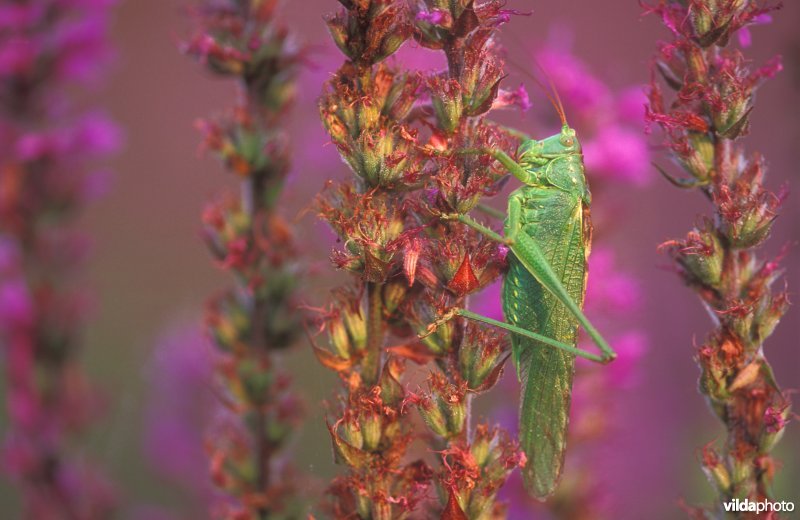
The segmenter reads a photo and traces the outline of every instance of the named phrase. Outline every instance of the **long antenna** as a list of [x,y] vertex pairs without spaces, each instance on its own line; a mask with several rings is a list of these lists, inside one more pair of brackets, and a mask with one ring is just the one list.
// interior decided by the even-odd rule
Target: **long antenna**
[[[534,75],[518,63],[506,56],[504,58],[506,62],[514,66],[518,71],[532,80],[537,84],[556,110],[563,126],[567,126],[567,121],[563,104],[558,91],[551,77],[532,53],[530,57],[536,66],[546,78],[549,86],[549,89]],[[515,46],[521,49],[523,48],[513,34],[509,33],[503,35],[510,37],[511,40],[514,40]]]
[[567,124],[564,107],[558,91],[552,78],[537,59],[532,54],[531,57],[534,63],[544,76],[547,80],[552,92],[556,99],[558,104],[558,111],[563,125],[566,126]]
[[536,84],[543,92],[559,115],[562,121],[562,125],[566,123],[563,108],[558,98],[553,96],[550,89],[536,77],[531,73],[527,71],[520,65],[513,60],[505,56],[505,61],[520,70],[517,70],[536,83]]

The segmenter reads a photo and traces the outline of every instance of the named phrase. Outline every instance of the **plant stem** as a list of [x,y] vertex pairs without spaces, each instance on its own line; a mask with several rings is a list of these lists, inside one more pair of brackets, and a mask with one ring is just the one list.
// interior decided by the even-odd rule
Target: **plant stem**
[[215,368],[215,377],[239,424],[225,428],[210,444],[214,482],[227,495],[225,509],[218,514],[225,518],[296,518],[300,507],[292,473],[276,463],[301,412],[295,397],[287,387],[287,378],[276,363],[281,351],[293,345],[303,329],[302,315],[296,312],[296,257],[290,225],[281,217],[278,207],[284,180],[289,171],[288,150],[282,119],[293,102],[293,87],[301,53],[291,41],[288,31],[277,20],[273,11],[277,0],[206,0],[202,10],[200,31],[185,48],[215,73],[235,78],[244,97],[225,119],[200,124],[206,135],[209,149],[216,151],[230,171],[241,179],[238,199],[228,195],[210,206],[204,214],[207,243],[224,268],[232,274],[235,282],[225,294],[210,301],[207,323],[220,353]]
[[788,393],[779,389],[765,355],[764,344],[789,306],[786,292],[771,289],[780,276],[777,260],[760,260],[757,250],[768,238],[782,198],[766,189],[763,183],[766,167],[760,153],[746,154],[741,138],[747,135],[756,89],[781,69],[779,59],[752,71],[740,48],[730,46],[736,31],[778,6],[758,5],[754,2],[729,2],[724,5],[710,0],[700,0],[690,3],[666,0],[646,8],[661,15],[675,40],[661,49],[656,61],[667,86],[677,91],[667,105],[657,73],[651,83],[648,121],[657,123],[665,130],[666,142],[678,162],[710,201],[714,212],[681,241],[671,241],[668,248],[685,283],[696,290],[712,317],[715,329],[698,351],[697,361],[702,370],[699,387],[727,431],[726,442],[719,448],[710,443],[702,450],[702,466],[718,495],[713,509],[690,508],[696,517],[754,518],[754,515],[726,515],[724,505],[737,498],[756,502],[771,498],[769,486],[778,464],[770,452],[782,435],[791,412]]
[[367,330],[367,339],[365,356],[362,365],[362,376],[366,385],[371,386],[375,385],[379,379],[381,367],[381,357],[385,333],[383,304],[382,299],[382,285],[374,282],[367,282],[368,313]]

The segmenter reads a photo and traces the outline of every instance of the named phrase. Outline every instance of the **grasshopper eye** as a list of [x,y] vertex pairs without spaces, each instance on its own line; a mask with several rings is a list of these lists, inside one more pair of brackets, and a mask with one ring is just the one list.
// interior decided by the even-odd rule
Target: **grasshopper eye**
[[568,148],[574,145],[574,139],[571,137],[562,137],[560,141],[562,145]]

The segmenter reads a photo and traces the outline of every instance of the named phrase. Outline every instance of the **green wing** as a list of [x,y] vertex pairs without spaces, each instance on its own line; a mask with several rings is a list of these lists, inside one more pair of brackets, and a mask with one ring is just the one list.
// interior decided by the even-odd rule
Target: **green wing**
[[[560,477],[564,460],[574,367],[574,355],[517,335],[511,335],[514,358],[522,385],[520,409],[520,443],[529,461],[523,471],[525,487],[532,496],[541,500],[553,493]],[[516,192],[523,202],[523,232],[534,239],[574,301],[582,306],[585,291],[586,255],[582,201],[576,196],[557,189],[525,187]],[[535,279],[512,253],[509,257],[509,271],[504,281],[503,294],[504,315],[509,323],[571,345],[576,345],[577,322],[567,309]]]

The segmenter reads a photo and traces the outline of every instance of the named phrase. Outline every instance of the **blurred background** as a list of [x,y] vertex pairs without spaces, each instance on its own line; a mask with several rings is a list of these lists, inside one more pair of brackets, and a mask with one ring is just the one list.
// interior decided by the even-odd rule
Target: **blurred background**
[[[156,345],[183,340],[180,332],[200,322],[205,299],[229,282],[222,272],[215,268],[200,237],[200,213],[206,201],[223,189],[235,189],[234,179],[211,157],[202,157],[193,121],[220,113],[233,104],[237,92],[232,82],[213,77],[177,50],[177,43],[190,32],[185,10],[190,0],[128,0],[119,4],[112,33],[118,54],[108,85],[95,101],[105,106],[125,131],[127,144],[111,165],[116,175],[110,194],[86,211],[82,224],[96,240],[88,278],[97,295],[95,315],[86,336],[85,362],[92,378],[107,390],[108,411],[103,423],[94,428],[87,455],[108,467],[122,490],[123,518],[140,518],[160,507],[189,512],[193,494],[159,475],[147,457],[147,421],[169,412],[173,397],[158,392],[180,392],[189,382],[158,386],[153,379],[165,357],[156,354]],[[638,386],[620,395],[620,427],[607,470],[609,491],[625,508],[621,518],[681,518],[678,502],[699,503],[711,498],[697,459],[700,447],[724,434],[697,391],[693,345],[701,343],[712,326],[698,300],[679,281],[655,247],[665,240],[682,236],[709,207],[698,193],[679,191],[650,170],[651,181],[642,186],[614,184],[614,193],[594,200],[596,206],[624,201],[628,208],[613,230],[616,264],[640,280],[641,310],[634,325],[647,333],[649,345],[640,362]],[[656,17],[642,17],[638,2],[630,0],[536,2],[511,0],[508,7],[533,13],[515,18],[503,28],[503,42],[512,60],[525,65],[528,50],[542,45],[556,27],[572,37],[572,52],[613,90],[647,82],[650,59],[665,31]],[[301,215],[325,181],[348,173],[320,127],[315,101],[327,76],[342,60],[329,44],[322,16],[338,7],[334,0],[285,1],[284,15],[303,43],[315,46],[311,66],[301,79],[296,108],[286,123],[292,132],[295,160],[287,191],[288,215],[297,216],[298,235],[310,270],[304,295],[309,304],[320,305],[338,278],[327,261],[330,248],[327,231],[311,214]],[[775,255],[785,243],[791,248],[786,264],[791,299],[797,300],[800,278],[798,172],[800,129],[800,3],[789,1],[770,26],[752,28],[754,45],[748,51],[757,64],[782,53],[786,69],[759,92],[747,149],[761,151],[769,161],[768,186],[774,190],[787,183],[792,190],[765,252]],[[335,473],[321,404],[337,388],[336,378],[317,363],[308,345],[298,345],[287,361],[307,405],[307,419],[293,447],[299,467],[323,482]],[[784,389],[800,388],[800,307],[792,307],[767,345],[767,354]],[[776,480],[776,498],[800,502],[800,433],[793,423],[775,453],[783,462]],[[4,483],[0,493],[0,517],[16,518],[13,493]],[[506,120],[524,130],[533,131],[532,119],[514,114]],[[528,86],[535,105],[547,110],[545,98],[534,86]],[[206,461],[190,461],[187,468],[202,479]],[[510,67],[510,86],[527,79]],[[491,413],[491,397],[481,398],[484,413]],[[154,400],[167,404],[153,413]]]

